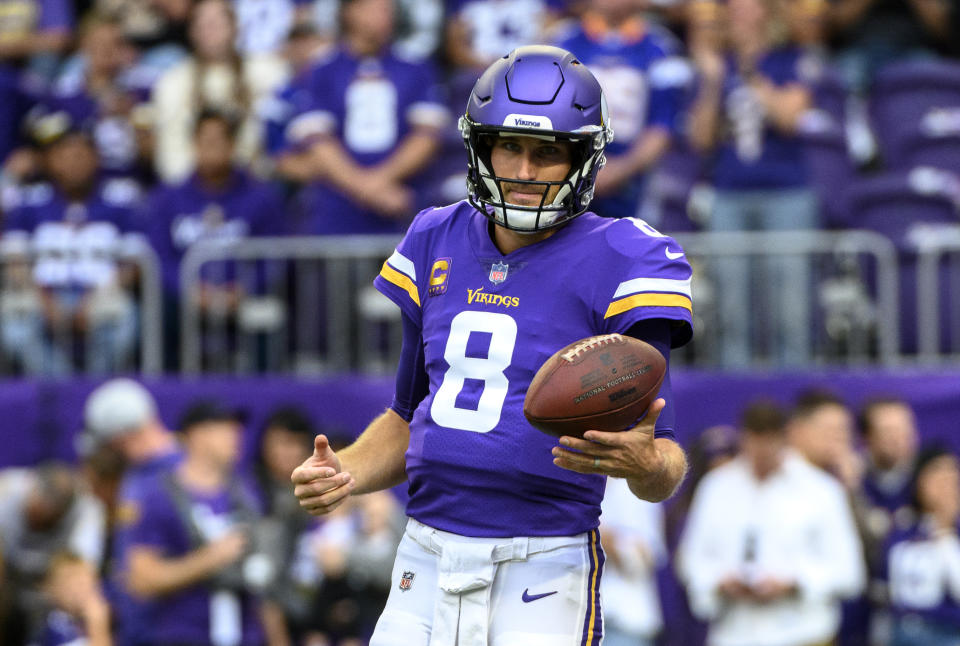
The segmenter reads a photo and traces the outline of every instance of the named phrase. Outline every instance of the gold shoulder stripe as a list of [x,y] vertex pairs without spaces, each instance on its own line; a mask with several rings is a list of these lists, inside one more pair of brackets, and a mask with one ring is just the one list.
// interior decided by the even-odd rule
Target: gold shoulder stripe
[[692,312],[692,304],[690,299],[685,296],[676,294],[642,293],[611,302],[604,316],[605,319],[622,313],[637,307],[649,306],[662,307],[682,307]]
[[385,262],[382,267],[380,274],[387,281],[394,284],[407,292],[419,308],[420,300],[416,284],[407,276],[394,269]]

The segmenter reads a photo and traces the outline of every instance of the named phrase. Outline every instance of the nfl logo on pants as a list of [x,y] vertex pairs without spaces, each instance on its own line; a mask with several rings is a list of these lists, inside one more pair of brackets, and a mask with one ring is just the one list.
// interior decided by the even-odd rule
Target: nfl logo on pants
[[498,284],[504,282],[507,276],[509,267],[506,263],[498,262],[492,265],[489,276],[489,280],[494,284]]
[[404,591],[405,591],[410,589],[415,575],[412,571],[403,571],[399,585],[399,588]]

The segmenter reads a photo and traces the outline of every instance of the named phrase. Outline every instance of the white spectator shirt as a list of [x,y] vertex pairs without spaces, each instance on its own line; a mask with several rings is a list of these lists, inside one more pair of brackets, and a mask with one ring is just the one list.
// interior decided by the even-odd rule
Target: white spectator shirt
[[662,505],[638,499],[630,490],[626,480],[619,478],[608,478],[602,506],[600,529],[604,544],[612,540],[623,562],[618,564],[607,555],[601,581],[601,595],[605,625],[614,627],[621,632],[639,637],[652,638],[661,630],[663,623],[656,582],[656,568],[665,561],[667,555]]
[[[757,481],[743,456],[707,474],[697,488],[677,556],[680,579],[685,582],[693,613],[709,622],[708,646],[798,646],[826,641],[834,636],[840,623],[840,600],[854,596],[863,589],[865,578],[862,549],[846,494],[834,479],[814,467],[790,450],[779,469],[763,481]],[[717,592],[718,586],[725,578],[738,575],[753,580],[769,577],[797,583],[799,594],[767,604],[724,600]]]

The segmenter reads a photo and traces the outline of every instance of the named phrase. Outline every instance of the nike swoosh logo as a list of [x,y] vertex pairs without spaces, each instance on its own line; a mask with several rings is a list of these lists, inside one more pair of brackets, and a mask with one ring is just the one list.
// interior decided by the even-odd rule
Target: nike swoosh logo
[[559,591],[554,591],[540,594],[532,595],[528,594],[528,589],[525,589],[522,595],[522,600],[525,604],[557,593]]
[[665,254],[668,259],[673,260],[680,258],[684,256],[684,252],[680,251],[681,252],[672,252],[668,247],[665,251]]

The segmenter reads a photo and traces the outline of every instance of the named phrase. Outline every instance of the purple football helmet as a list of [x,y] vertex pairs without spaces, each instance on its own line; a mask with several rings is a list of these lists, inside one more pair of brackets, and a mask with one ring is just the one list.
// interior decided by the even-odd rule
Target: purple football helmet
[[[599,84],[591,72],[568,51],[552,46],[525,46],[517,49],[490,65],[477,81],[471,93],[465,115],[460,119],[459,126],[468,154],[468,198],[471,204],[497,224],[519,232],[535,232],[555,227],[585,212],[593,196],[597,173],[604,163],[603,149],[614,138],[604,96]],[[561,140],[573,142],[573,154],[570,174],[562,181],[536,181],[499,177],[493,171],[490,158],[494,138],[505,135],[525,135],[553,141]],[[518,184],[529,184],[544,188],[539,206],[523,206],[504,202],[502,181]],[[559,185],[559,190],[552,202],[545,204],[550,187]]]

